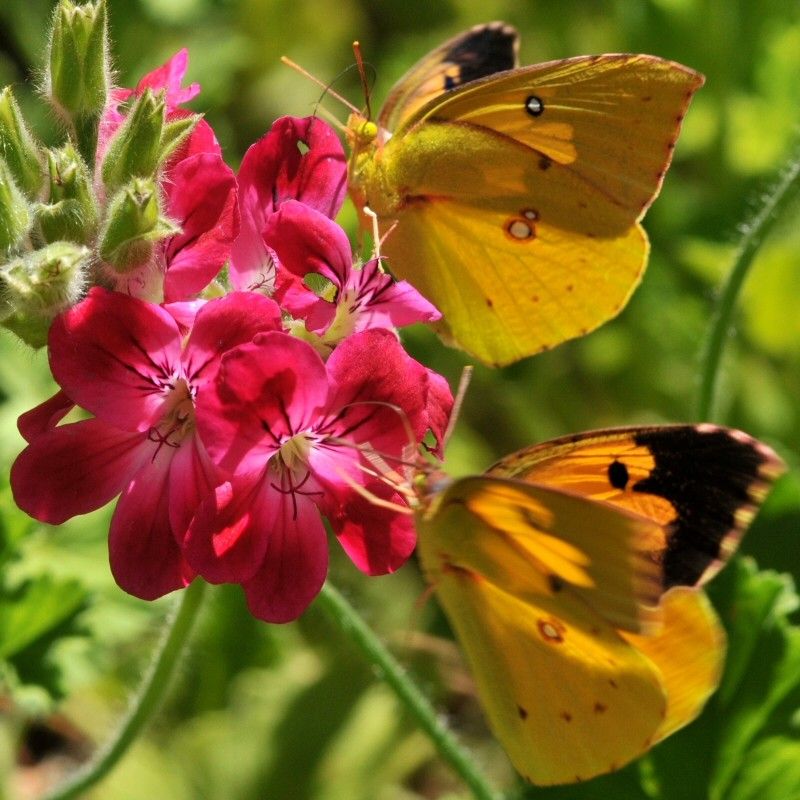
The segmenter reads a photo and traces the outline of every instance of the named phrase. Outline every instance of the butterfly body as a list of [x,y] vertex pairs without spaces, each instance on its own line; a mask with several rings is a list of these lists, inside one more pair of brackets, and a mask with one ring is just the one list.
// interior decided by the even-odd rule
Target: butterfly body
[[528,448],[501,460],[484,475],[457,479],[424,500],[418,514],[420,560],[463,647],[491,726],[520,773],[533,783],[546,785],[583,780],[621,767],[694,718],[719,681],[724,655],[724,634],[714,612],[700,588],[727,559],[782,464],[771,450],[741,432],[709,425],[614,429],[581,434]]
[[375,124],[351,117],[350,188],[357,207],[372,209],[387,236],[383,248],[393,272],[412,283],[444,312],[441,334],[488,364],[506,364],[588,332],[620,311],[640,279],[649,249],[639,220],[659,190],[686,106],[703,78],[687,68],[652,56],[616,54],[575,58],[516,68],[516,32],[495,22],[462,34],[431,53],[396,84]]

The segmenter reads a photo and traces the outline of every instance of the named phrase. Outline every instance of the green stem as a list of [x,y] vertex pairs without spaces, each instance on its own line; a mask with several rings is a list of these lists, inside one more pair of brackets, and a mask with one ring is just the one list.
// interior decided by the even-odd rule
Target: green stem
[[102,779],[116,764],[135,740],[160,705],[200,607],[206,584],[202,579],[197,579],[183,591],[165,631],[161,642],[145,675],[137,695],[114,737],[96,752],[92,760],[46,796],[43,800],[66,800],[83,796],[84,792]]
[[710,420],[714,412],[719,380],[720,368],[724,347],[733,323],[732,320],[738,297],[756,253],[772,227],[792,201],[800,189],[800,160],[792,160],[784,171],[779,181],[765,198],[761,208],[745,229],[732,268],[720,293],[706,337],[702,357],[698,406],[698,416],[700,420]]
[[329,615],[339,626],[361,649],[369,661],[380,669],[382,676],[436,746],[443,758],[447,760],[478,800],[498,800],[499,795],[494,792],[487,779],[475,765],[468,752],[462,747],[423,694],[398,662],[339,591],[328,582],[324,587],[317,600]]

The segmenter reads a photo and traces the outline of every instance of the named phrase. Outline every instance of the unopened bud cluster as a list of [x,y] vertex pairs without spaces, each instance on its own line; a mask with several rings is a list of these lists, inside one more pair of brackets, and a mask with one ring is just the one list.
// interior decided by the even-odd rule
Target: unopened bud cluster
[[188,114],[169,120],[165,94],[148,89],[129,98],[120,125],[98,153],[99,130],[105,114],[118,114],[119,101],[113,98],[104,0],[80,4],[61,0],[54,12],[49,39],[46,72],[42,86],[44,96],[64,124],[67,139],[60,147],[46,148],[38,142],[24,119],[11,87],[0,90],[0,323],[34,347],[44,346],[53,317],[80,300],[93,284],[113,284],[115,276],[146,268],[157,243],[180,231],[165,214],[160,175],[166,161],[190,134],[200,117]]

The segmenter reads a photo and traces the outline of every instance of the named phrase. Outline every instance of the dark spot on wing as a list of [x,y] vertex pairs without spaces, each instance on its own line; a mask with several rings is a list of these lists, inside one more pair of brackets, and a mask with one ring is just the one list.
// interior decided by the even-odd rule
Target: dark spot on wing
[[528,715],[528,711],[523,707],[519,705],[517,707],[518,714],[521,720],[523,720],[527,719]]
[[626,488],[629,478],[629,474],[626,465],[616,460],[609,465],[607,473],[610,484],[615,488],[621,490]]

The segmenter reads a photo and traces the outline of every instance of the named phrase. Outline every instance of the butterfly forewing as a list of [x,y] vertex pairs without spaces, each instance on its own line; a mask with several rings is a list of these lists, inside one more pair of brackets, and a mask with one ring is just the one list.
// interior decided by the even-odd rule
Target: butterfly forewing
[[666,537],[654,556],[663,566],[665,587],[702,583],[713,575],[732,553],[770,485],[782,472],[785,466],[770,448],[742,432],[707,424],[612,429],[571,436],[531,447],[502,459],[488,473],[558,487],[637,512],[665,526]]
[[595,186],[610,202],[626,209],[631,222],[641,216],[662,183],[690,97],[703,83],[702,75],[673,62],[646,55],[609,54],[574,58],[527,67],[470,84],[427,105],[407,123],[407,130],[430,121],[445,121],[488,129],[524,145],[542,172],[563,167],[579,174],[584,181]]
[[382,108],[378,122],[380,126],[391,131],[397,128],[435,97],[462,85],[489,75],[514,68],[517,64],[519,37],[515,29],[500,22],[479,25],[447,41],[429,53],[409,70],[392,88]]

